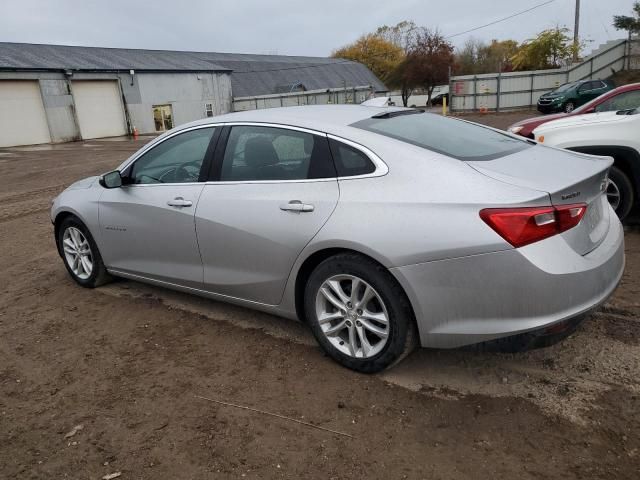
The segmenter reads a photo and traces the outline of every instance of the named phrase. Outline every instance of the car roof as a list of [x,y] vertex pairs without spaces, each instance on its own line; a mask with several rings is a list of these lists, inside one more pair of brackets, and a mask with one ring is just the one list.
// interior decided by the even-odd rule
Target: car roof
[[305,106],[282,107],[236,112],[208,118],[182,125],[180,128],[186,128],[199,125],[233,122],[248,122],[269,123],[306,128],[329,133],[338,133],[353,123],[372,117],[377,114],[408,109],[401,107],[377,107],[354,105],[309,105]]

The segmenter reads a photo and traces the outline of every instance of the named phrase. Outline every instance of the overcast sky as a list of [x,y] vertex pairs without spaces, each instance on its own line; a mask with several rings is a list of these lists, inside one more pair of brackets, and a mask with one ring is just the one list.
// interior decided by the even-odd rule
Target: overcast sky
[[[391,25],[405,19],[414,20],[417,24],[439,29],[444,35],[452,35],[490,22],[541,3],[546,0],[327,0],[308,2],[301,0],[154,0],[0,0],[0,41],[96,46],[252,53],[273,53],[295,55],[328,56],[331,51],[384,24]],[[462,45],[469,36],[484,40],[512,38],[521,41],[544,29],[558,25],[573,28],[575,0],[554,0],[551,4],[489,27],[451,38],[456,46]],[[592,42],[586,52],[609,39],[623,38],[626,33],[617,31],[611,25],[613,14],[631,14],[632,0],[582,0],[581,34]]]

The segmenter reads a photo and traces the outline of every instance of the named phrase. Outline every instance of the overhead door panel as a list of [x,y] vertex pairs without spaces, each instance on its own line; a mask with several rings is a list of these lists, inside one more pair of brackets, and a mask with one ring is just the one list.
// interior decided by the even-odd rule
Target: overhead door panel
[[39,86],[38,81],[16,81],[0,80],[0,147],[47,143],[51,140]]
[[127,135],[124,111],[117,82],[113,81],[74,81],[72,84],[74,100],[82,139],[89,139]]

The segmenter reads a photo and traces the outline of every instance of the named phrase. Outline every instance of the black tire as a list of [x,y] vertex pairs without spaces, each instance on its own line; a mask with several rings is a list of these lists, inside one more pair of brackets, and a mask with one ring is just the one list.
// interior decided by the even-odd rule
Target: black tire
[[[308,279],[304,294],[304,302],[306,319],[317,341],[329,356],[342,365],[353,370],[364,373],[373,373],[378,372],[400,361],[410,353],[417,343],[417,330],[413,312],[405,293],[395,279],[385,268],[366,257],[353,253],[343,253],[328,258],[317,266]],[[318,321],[315,305],[318,292],[323,283],[332,276],[342,274],[357,276],[374,288],[384,303],[389,319],[389,335],[383,349],[375,355],[367,358],[355,358],[340,351],[327,339]]]
[[571,101],[567,102],[566,102],[563,107],[563,111],[566,113],[571,113],[575,108],[575,103]]
[[[66,269],[74,281],[83,287],[88,288],[94,288],[109,282],[113,279],[108,273],[103,262],[98,248],[88,228],[76,216],[69,216],[62,221],[58,229],[58,245],[59,251]],[[93,266],[91,273],[86,279],[79,277],[71,268],[67,260],[63,251],[63,240],[65,232],[69,227],[73,227],[81,231],[89,244]]]
[[617,207],[615,211],[620,220],[624,220],[630,212],[634,203],[634,190],[630,179],[624,172],[615,166],[612,166],[609,173],[609,178],[612,183],[615,184],[620,195],[620,199]]

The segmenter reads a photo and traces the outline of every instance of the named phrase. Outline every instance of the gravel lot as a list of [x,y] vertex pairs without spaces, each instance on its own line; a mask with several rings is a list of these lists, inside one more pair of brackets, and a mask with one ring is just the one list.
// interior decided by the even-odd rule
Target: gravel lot
[[[537,478],[640,478],[640,230],[631,227],[626,233],[627,269],[616,295],[570,338],[552,347],[516,355],[419,350],[397,367],[380,375],[366,376],[343,369],[324,356],[302,324],[129,281],[119,281],[93,291],[79,288],[70,280],[55,250],[48,213],[50,199],[74,180],[111,169],[149,139],[81,142],[61,145],[0,150],[0,478],[37,479],[61,478],[96,479],[119,471],[122,479],[297,478],[325,479],[372,478],[396,479]],[[211,402],[198,396],[260,409],[347,434],[331,433],[285,419]],[[523,115],[513,113],[472,118],[504,128]]]

